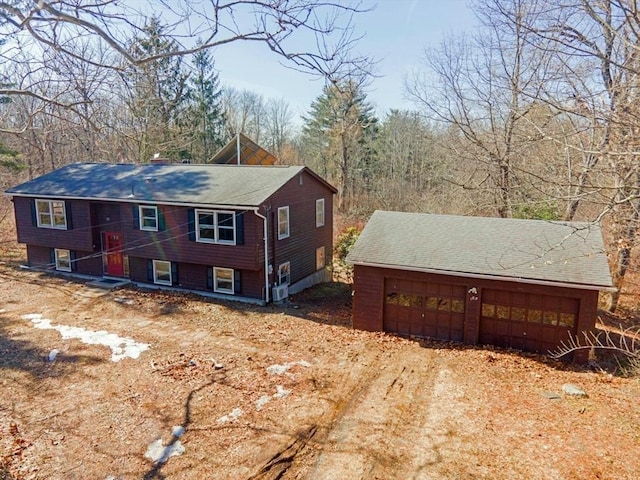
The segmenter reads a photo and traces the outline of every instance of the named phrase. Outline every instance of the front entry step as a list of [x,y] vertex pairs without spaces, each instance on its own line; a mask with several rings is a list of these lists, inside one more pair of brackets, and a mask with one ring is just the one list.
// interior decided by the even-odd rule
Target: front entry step
[[129,284],[131,280],[125,279],[101,278],[90,282],[87,284],[88,286],[100,288],[109,290]]

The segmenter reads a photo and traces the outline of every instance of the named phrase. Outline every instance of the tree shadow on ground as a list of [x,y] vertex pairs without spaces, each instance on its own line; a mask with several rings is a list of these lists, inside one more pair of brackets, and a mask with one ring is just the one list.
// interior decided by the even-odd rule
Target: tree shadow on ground
[[51,350],[42,347],[27,339],[19,338],[9,330],[11,323],[16,321],[0,314],[0,370],[12,370],[26,373],[33,379],[40,379],[48,377],[60,377],[73,372],[81,365],[90,365],[105,362],[103,358],[85,355],[70,355],[63,353],[58,353],[53,361],[48,360]]

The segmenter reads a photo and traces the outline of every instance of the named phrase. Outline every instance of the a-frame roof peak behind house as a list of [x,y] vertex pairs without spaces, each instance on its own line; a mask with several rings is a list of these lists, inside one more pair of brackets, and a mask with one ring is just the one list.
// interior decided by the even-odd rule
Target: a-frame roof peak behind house
[[208,205],[259,206],[285,184],[306,168],[302,166],[252,166],[173,164],[127,164],[79,163],[66,166],[7,190],[7,194],[12,195],[110,200],[114,201]]
[[612,282],[599,226],[591,223],[530,220],[375,211],[346,260],[352,263],[390,268],[432,272],[462,276],[467,275],[534,283],[544,282],[574,285],[578,288],[611,289]]
[[275,156],[242,133],[237,133],[231,140],[216,153],[208,163],[218,164],[253,165],[273,165],[277,160]]

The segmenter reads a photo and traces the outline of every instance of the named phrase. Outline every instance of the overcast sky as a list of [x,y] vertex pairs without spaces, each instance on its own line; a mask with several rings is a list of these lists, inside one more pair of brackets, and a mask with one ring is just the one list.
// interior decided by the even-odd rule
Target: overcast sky
[[[366,35],[358,44],[357,50],[363,54],[374,57],[380,61],[375,68],[379,78],[374,79],[369,89],[368,99],[375,105],[380,117],[391,108],[411,108],[411,104],[404,100],[403,77],[419,66],[425,46],[436,46],[446,34],[472,30],[476,22],[473,14],[467,5],[467,0],[364,0],[364,6],[375,6],[372,11],[356,15],[354,21],[355,33]],[[323,84],[321,80],[313,79],[309,76],[283,67],[280,58],[269,51],[266,46],[253,42],[237,42],[218,48],[214,53],[215,65],[220,74],[221,84],[239,89],[247,89],[261,94],[266,98],[274,97],[286,99],[296,116],[307,112],[311,103],[321,92]]]

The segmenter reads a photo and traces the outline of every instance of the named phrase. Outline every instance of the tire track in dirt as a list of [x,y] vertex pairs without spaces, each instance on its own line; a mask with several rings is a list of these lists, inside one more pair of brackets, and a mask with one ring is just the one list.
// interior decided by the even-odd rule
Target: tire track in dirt
[[440,375],[446,369],[432,351],[410,349],[406,352],[397,352],[383,363],[378,360],[368,365],[367,372],[378,372],[370,378],[363,378],[360,391],[337,414],[324,443],[307,478],[324,479],[347,478],[351,479],[430,478],[429,467],[441,462],[440,444],[448,436],[447,412],[437,412],[431,407],[434,401],[446,401],[442,394],[448,392],[447,376]]

